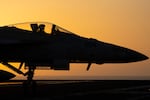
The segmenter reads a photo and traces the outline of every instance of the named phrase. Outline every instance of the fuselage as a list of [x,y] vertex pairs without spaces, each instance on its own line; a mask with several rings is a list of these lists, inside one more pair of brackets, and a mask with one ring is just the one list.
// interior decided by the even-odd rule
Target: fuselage
[[33,64],[37,66],[53,66],[57,65],[57,63],[64,65],[70,63],[95,63],[99,64],[104,63],[123,63],[134,62],[144,60],[149,58],[146,56],[136,51],[123,47],[112,44],[99,41],[95,39],[82,37],[72,33],[68,33],[68,32],[57,29],[56,30],[56,26],[53,25],[52,30],[49,34],[45,32],[42,32],[38,31],[34,32],[33,30],[27,30],[21,29],[17,27],[12,26],[8,26],[0,27],[0,59],[1,61],[10,62],[24,62],[28,65]]

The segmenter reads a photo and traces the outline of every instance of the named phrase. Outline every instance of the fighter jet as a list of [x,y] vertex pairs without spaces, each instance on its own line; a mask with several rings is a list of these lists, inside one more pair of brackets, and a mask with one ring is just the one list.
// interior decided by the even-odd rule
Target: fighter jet
[[[25,23],[21,23],[8,25],[0,27],[0,63],[6,66],[17,73],[22,75],[27,76],[27,81],[30,82],[33,80],[34,72],[38,67],[49,67],[49,69],[54,70],[69,70],[70,68],[70,63],[87,63],[87,69],[85,70],[89,70],[92,63],[98,64],[111,63],[127,63],[141,61],[148,59],[149,58],[145,55],[134,50],[124,47],[109,43],[98,40],[93,38],[89,38],[78,35],[63,28],[55,24],[46,22],[29,22]],[[13,62],[14,63],[20,63],[19,67],[14,66],[11,64],[9,64]],[[25,72],[21,71],[22,67],[28,68],[27,72]],[[8,74],[5,72],[5,75],[7,75],[7,80],[9,75],[10,74],[10,78],[12,78],[12,75],[8,72]],[[0,72],[0,76],[4,75]]]

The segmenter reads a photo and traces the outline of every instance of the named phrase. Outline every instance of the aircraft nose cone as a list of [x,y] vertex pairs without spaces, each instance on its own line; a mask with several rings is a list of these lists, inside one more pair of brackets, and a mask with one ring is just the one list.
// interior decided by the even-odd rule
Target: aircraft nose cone
[[145,55],[137,52],[134,52],[132,56],[136,59],[134,60],[140,61],[148,59],[149,58]]
[[129,50],[128,48],[128,52],[129,62],[132,61],[130,62],[142,61],[147,59],[149,58],[145,55],[136,51],[132,50]]

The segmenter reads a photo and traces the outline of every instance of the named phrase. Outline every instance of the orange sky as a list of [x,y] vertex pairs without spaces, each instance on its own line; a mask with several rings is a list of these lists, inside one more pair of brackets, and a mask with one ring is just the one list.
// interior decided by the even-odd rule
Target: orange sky
[[[136,50],[145,54],[150,57],[150,46],[149,42],[150,36],[150,27],[149,29],[150,23],[150,0],[1,0],[0,7],[1,16],[0,17],[0,26],[4,25],[23,22],[38,21],[45,21],[54,23],[67,29],[77,34],[82,36],[95,38],[102,41],[108,42],[119,45]],[[44,75],[55,76],[61,76],[65,75],[68,76],[72,75],[77,76],[81,75],[86,76],[84,75],[97,76],[125,76],[123,75],[132,76],[150,76],[150,60],[140,62],[127,64],[109,64],[97,65],[93,64],[91,70],[87,72],[86,69],[87,64],[79,65],[71,64],[71,69],[69,72],[67,71],[36,71],[36,76],[40,75]],[[2,66],[0,69],[4,68],[8,70],[7,68],[1,65]]]

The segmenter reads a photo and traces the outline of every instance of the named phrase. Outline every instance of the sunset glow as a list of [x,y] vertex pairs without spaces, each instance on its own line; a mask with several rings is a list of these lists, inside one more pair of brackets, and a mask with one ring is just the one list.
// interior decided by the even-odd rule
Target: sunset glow
[[[150,57],[150,10],[150,0],[1,0],[0,7],[1,16],[0,17],[0,26],[18,23],[27,22],[41,21],[54,23],[76,34],[86,37],[90,38],[94,38],[98,40],[114,44],[126,47],[140,52]],[[89,72],[86,71],[87,64],[71,64],[71,71],[64,71],[42,70],[37,70],[35,76],[150,76],[150,59],[145,61],[140,62],[125,64],[107,64],[99,65],[93,64]],[[0,69],[5,69],[9,71],[11,70],[0,64]]]

